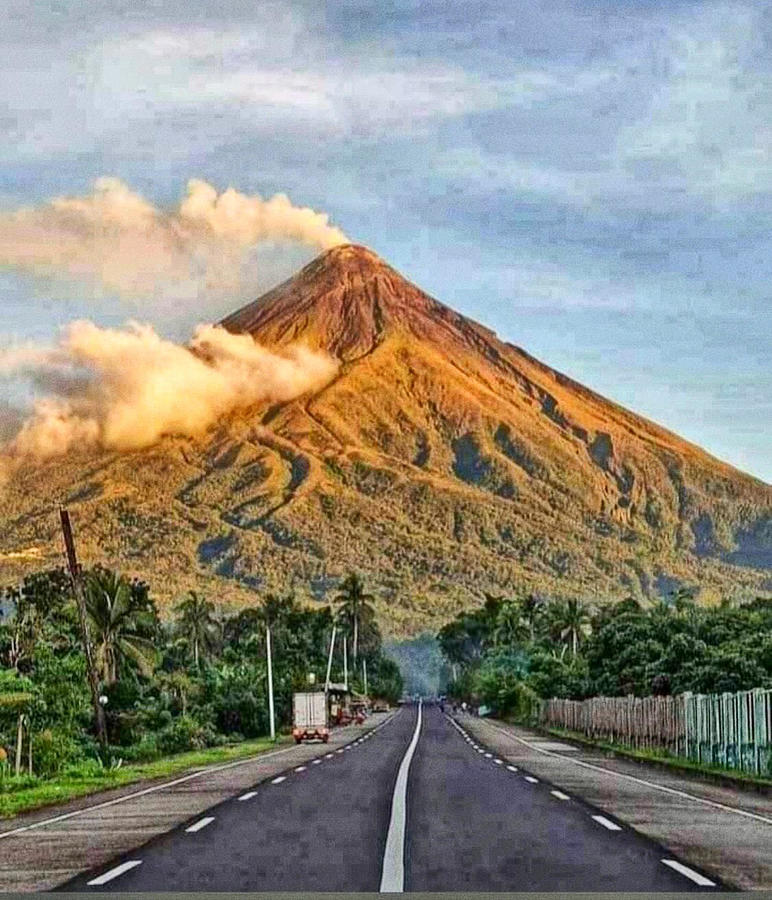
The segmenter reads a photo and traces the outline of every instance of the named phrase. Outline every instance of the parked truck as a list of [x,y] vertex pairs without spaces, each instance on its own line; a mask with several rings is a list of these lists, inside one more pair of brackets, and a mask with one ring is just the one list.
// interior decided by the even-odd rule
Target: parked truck
[[325,693],[321,691],[313,692],[298,692],[293,695],[293,736],[298,745],[304,740],[320,740],[327,744],[329,737],[327,702]]

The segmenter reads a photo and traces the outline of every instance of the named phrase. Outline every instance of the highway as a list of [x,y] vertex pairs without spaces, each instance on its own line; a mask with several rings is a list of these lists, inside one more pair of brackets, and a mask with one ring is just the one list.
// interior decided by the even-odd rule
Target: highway
[[366,736],[260,782],[151,841],[59,887],[65,891],[385,891],[714,891],[723,886],[616,819],[496,756],[435,706],[404,708]]

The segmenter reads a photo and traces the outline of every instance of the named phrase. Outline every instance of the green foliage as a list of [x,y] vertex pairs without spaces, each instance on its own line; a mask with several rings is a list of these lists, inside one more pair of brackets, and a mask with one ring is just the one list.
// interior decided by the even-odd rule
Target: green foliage
[[[114,779],[124,764],[147,763],[163,755],[197,751],[264,735],[268,732],[266,629],[271,628],[277,727],[290,724],[293,690],[306,688],[310,671],[323,681],[333,620],[330,608],[304,608],[292,595],[265,597],[261,605],[222,618],[212,602],[191,592],[178,604],[176,622],[161,624],[148,585],[100,567],[86,573],[86,601],[110,743],[104,765],[92,732],[93,714],[77,611],[68,576],[61,570],[37,573],[0,594],[0,745],[12,759],[21,726],[24,767],[28,766],[31,744],[33,777],[26,779],[0,771],[5,791],[26,791],[46,779]],[[357,632],[359,664],[350,674],[353,685],[361,689],[361,661],[366,660],[370,694],[395,702],[403,692],[399,666],[383,655],[381,636],[361,580],[349,578],[341,608],[341,628]],[[332,672],[332,680],[342,680],[339,649]]]
[[697,606],[690,591],[681,590],[668,599],[645,608],[633,598],[594,611],[575,600],[536,603],[533,597],[522,600],[495,600],[490,597],[482,609],[460,615],[441,630],[437,638],[447,659],[462,668],[451,688],[452,696],[475,703],[484,703],[502,712],[512,712],[520,703],[518,691],[525,687],[541,697],[565,697],[577,699],[592,695],[647,695],[685,692],[718,693],[772,686],[772,599],[760,598],[741,607],[725,603],[709,608]]

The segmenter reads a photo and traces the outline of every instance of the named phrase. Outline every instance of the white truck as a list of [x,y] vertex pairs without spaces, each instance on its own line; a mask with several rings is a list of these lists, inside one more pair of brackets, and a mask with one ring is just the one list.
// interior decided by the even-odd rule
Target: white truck
[[304,740],[320,740],[327,744],[329,737],[329,733],[326,694],[320,690],[313,692],[298,692],[293,695],[293,737],[298,745]]

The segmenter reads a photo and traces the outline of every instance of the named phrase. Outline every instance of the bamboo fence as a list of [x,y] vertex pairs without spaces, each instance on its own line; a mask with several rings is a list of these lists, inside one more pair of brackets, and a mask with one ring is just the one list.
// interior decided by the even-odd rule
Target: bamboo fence
[[540,724],[549,727],[557,727],[580,733],[590,738],[606,740],[638,748],[659,749],[699,762],[765,775],[772,775],[772,690],[758,689],[744,692],[706,695],[688,693],[667,697],[595,697],[582,701],[553,698],[542,702],[539,711]]

